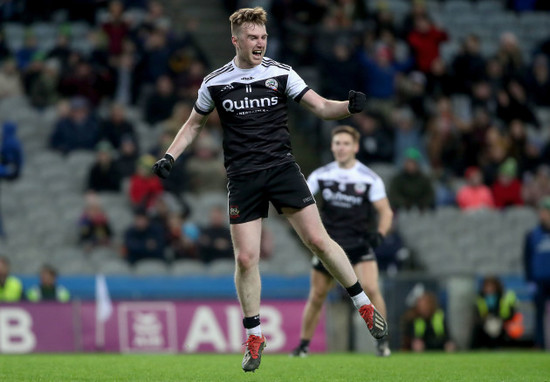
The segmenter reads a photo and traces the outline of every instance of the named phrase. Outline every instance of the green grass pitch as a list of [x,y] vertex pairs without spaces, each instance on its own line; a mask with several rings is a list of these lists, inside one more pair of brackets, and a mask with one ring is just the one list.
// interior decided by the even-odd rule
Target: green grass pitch
[[314,354],[306,358],[290,358],[284,354],[264,354],[260,368],[254,373],[244,373],[240,367],[242,357],[238,355],[195,354],[191,355],[129,355],[107,354],[64,354],[0,355],[0,381],[220,381],[347,381],[424,381],[477,381],[524,381],[529,382],[550,381],[550,353],[538,352],[473,352],[452,354],[436,353],[415,354],[397,353],[388,358],[378,358],[370,354]]

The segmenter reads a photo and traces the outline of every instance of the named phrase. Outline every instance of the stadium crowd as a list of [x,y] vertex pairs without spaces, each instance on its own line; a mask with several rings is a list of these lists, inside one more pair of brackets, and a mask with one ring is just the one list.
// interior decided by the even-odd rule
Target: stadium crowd
[[[550,192],[550,35],[540,40],[533,51],[526,51],[513,30],[502,33],[497,41],[487,41],[473,32],[459,40],[432,16],[425,0],[413,1],[405,17],[395,19],[390,2],[354,0],[284,1],[262,1],[271,16],[268,56],[293,65],[299,74],[302,68],[313,68],[320,93],[327,98],[346,99],[349,88],[364,91],[368,97],[368,110],[345,121],[361,133],[359,160],[376,168],[396,168],[387,179],[388,195],[394,210],[431,210],[445,205],[463,209],[503,209],[516,205],[538,206]],[[165,8],[170,1],[149,0],[79,1],[12,1],[0,7],[2,20],[26,26],[23,45],[13,51],[0,28],[0,100],[23,94],[38,111],[55,108],[57,118],[47,145],[64,156],[76,150],[94,151],[97,156],[81,193],[86,205],[79,220],[78,245],[88,251],[101,245],[116,248],[131,265],[144,258],[177,259],[197,259],[206,263],[219,258],[233,258],[228,230],[223,207],[212,206],[207,227],[190,220],[190,206],[183,194],[225,190],[225,175],[221,153],[221,126],[214,112],[191,151],[179,158],[169,179],[161,181],[149,171],[155,159],[161,157],[191,109],[203,77],[212,69],[207,51],[196,42],[193,22],[176,33],[175,20]],[[125,193],[136,218],[125,232],[113,232],[108,211],[104,211],[98,195],[104,192]],[[307,137],[319,158],[328,158],[327,130],[334,125],[299,120],[293,128]],[[141,141],[127,113],[136,109],[157,138],[156,142]],[[54,46],[40,46],[33,25],[52,22],[57,28]],[[505,1],[502,6],[516,12],[549,10],[544,1]],[[458,53],[442,56],[443,44],[450,41],[461,44]],[[75,41],[75,21],[87,25],[85,41]],[[274,249],[267,230],[263,256],[268,259]],[[226,9],[252,5],[251,1],[224,1]],[[396,247],[387,256],[390,263],[399,264]],[[487,54],[482,45],[489,44],[496,48]]]

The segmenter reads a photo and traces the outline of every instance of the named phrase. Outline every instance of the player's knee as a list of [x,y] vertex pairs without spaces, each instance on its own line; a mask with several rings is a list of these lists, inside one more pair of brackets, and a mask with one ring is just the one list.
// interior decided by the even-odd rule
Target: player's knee
[[326,253],[328,248],[328,241],[326,237],[320,234],[310,234],[305,240],[306,245],[311,251],[317,255]]
[[311,302],[314,306],[318,307],[323,305],[325,300],[327,296],[327,292],[321,291],[312,291],[311,294]]
[[236,259],[236,265],[239,270],[244,271],[248,270],[252,268],[257,265],[258,261],[258,256],[256,256],[251,252],[242,251],[237,254]]

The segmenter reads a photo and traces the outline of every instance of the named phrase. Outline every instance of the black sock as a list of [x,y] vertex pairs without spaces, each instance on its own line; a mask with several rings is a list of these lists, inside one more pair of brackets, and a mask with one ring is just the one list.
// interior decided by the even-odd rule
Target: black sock
[[310,343],[310,340],[306,339],[301,339],[299,347],[303,349],[307,349]]
[[351,298],[363,292],[363,289],[358,280],[355,284],[347,288],[346,289]]
[[260,325],[260,316],[258,315],[250,317],[244,317],[243,321],[243,325],[245,329],[251,329],[256,327]]

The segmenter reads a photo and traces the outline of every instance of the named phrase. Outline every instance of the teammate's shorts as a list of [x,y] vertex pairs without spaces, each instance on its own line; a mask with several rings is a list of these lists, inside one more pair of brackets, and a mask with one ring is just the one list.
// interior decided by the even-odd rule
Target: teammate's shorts
[[298,165],[293,162],[255,172],[228,177],[228,195],[230,224],[237,224],[268,217],[269,201],[281,215],[283,207],[301,209],[316,202]]
[[[368,244],[364,244],[356,247],[350,248],[344,248],[345,253],[353,266],[361,262],[372,261],[376,261],[376,257],[374,251]],[[330,276],[330,273],[316,255],[312,257],[312,263],[313,269],[317,270],[326,274]]]

